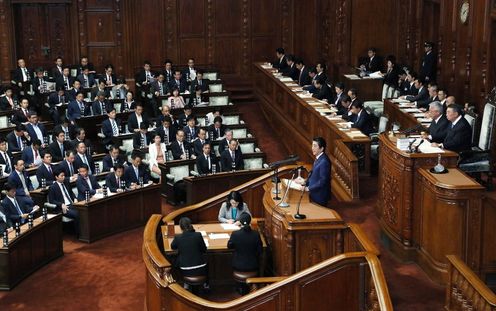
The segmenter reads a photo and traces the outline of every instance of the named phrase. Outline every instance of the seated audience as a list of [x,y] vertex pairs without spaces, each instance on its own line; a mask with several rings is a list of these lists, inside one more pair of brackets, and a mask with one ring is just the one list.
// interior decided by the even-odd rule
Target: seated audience
[[24,161],[20,159],[15,161],[14,168],[15,170],[8,176],[8,181],[12,186],[16,188],[16,197],[24,201],[29,204],[35,204],[31,197],[30,191],[34,190],[31,180],[25,170]]
[[291,78],[292,80],[297,81],[299,76],[299,71],[296,66],[295,63],[295,57],[292,55],[288,55],[286,59],[288,65],[286,69],[282,71],[283,76],[286,76]]
[[429,104],[429,109],[428,113],[432,121],[428,129],[428,134],[423,132],[422,137],[434,143],[442,143],[446,137],[448,131],[451,126],[449,121],[443,113],[443,108],[442,104],[438,101],[434,101]]
[[26,147],[22,152],[21,158],[25,163],[25,164],[28,168],[32,167],[36,167],[40,165],[42,162],[42,158],[40,153],[41,151],[41,141],[37,139],[34,139],[31,145],[31,146]]
[[83,98],[83,93],[80,92],[76,94],[76,98],[70,102],[69,103],[67,109],[67,118],[72,122],[70,123],[75,124],[76,120],[79,120],[81,117],[90,115],[90,109],[88,105],[84,102]]
[[198,125],[197,127],[196,124],[196,119],[193,115],[189,115],[186,120],[187,124],[188,125],[184,126],[183,130],[185,134],[187,139],[185,139],[189,142],[193,141],[194,139],[198,137],[199,129]]
[[298,85],[302,87],[308,85],[312,84],[312,79],[309,74],[309,70],[307,66],[306,66],[301,58],[297,58],[295,61],[296,68],[297,68],[299,72],[297,82],[298,80]]
[[149,183],[149,179],[150,177],[148,172],[145,167],[142,163],[142,155],[138,152],[134,152],[131,157],[132,159],[131,165],[127,166],[124,173],[124,177],[127,183],[127,188],[134,189],[139,188],[141,179],[144,185],[145,184]]
[[171,92],[171,96],[168,99],[167,103],[168,105],[171,109],[184,108],[186,104],[185,103],[184,98],[180,95],[179,90],[177,87],[173,87]]
[[134,99],[134,93],[131,91],[127,91],[125,97],[124,101],[121,107],[121,112],[125,112],[130,110],[134,110],[136,106],[136,103]]
[[119,149],[117,146],[113,145],[109,147],[109,151],[108,154],[103,157],[102,162],[103,167],[101,172],[105,172],[112,171],[114,166],[118,164],[125,166],[127,165],[126,160],[122,157],[119,154]]
[[6,191],[6,195],[1,204],[5,213],[7,224],[9,221],[13,225],[17,223],[21,224],[21,225],[27,222],[30,213],[33,213],[39,209],[39,207],[31,202],[31,205],[28,201],[21,199],[17,193],[17,187],[9,182],[4,185]]
[[42,187],[44,180],[45,187],[48,186],[52,185],[55,180],[52,164],[52,158],[51,154],[47,151],[43,154],[43,162],[38,168],[36,171],[36,176],[38,183],[39,187]]
[[91,155],[87,154],[87,148],[84,142],[79,142],[76,146],[76,151],[74,163],[74,168],[79,171],[79,169],[83,164],[87,166],[86,170],[89,175],[92,175],[96,173],[94,160],[93,159]]
[[314,80],[314,84],[316,91],[311,95],[315,98],[331,103],[333,102],[333,95],[330,88],[329,87],[325,81],[321,78]]
[[456,152],[460,152],[470,150],[471,146],[472,136],[472,129],[469,123],[463,116],[462,108],[459,105],[453,104],[448,107],[446,113],[446,117],[450,123],[446,136],[442,143],[432,143],[432,146],[439,147]]
[[13,131],[8,134],[7,134],[6,138],[8,145],[8,147],[9,151],[13,152],[17,152],[22,151],[25,147],[30,145],[31,143],[31,139],[29,135],[26,130],[25,126],[23,124],[20,124],[16,125]]
[[136,149],[140,149],[148,147],[152,140],[152,136],[150,132],[148,132],[148,124],[147,124],[143,122],[143,123],[140,124],[140,131],[133,134],[133,148]]
[[90,198],[97,193],[101,193],[102,191],[101,187],[94,176],[89,174],[89,169],[88,165],[83,163],[78,168],[79,175],[76,181],[76,186],[78,191],[78,195],[77,197],[78,201],[84,201],[86,198],[86,193],[88,193]]
[[285,50],[282,48],[277,48],[276,51],[276,60],[273,62],[272,67],[278,69],[279,72],[284,72],[288,66],[285,54]]
[[215,172],[217,172],[218,166],[217,158],[213,152],[211,152],[211,143],[207,142],[203,144],[202,149],[202,153],[197,156],[196,163],[197,170],[200,175],[205,175],[207,174],[214,173],[214,166],[215,168]]
[[12,118],[12,123],[16,125],[23,124],[27,123],[29,119],[29,106],[30,106],[29,102],[27,98],[22,98],[21,100],[19,109],[14,112],[14,114]]
[[[171,92],[173,92],[174,89],[178,89],[179,93],[185,93],[185,92],[187,89],[187,81],[182,78],[182,74],[180,70],[175,70],[174,74],[174,78],[169,84],[169,89],[172,90]],[[173,107],[174,109],[174,106],[170,106]]]
[[229,129],[226,129],[225,132],[225,137],[220,140],[218,148],[218,154],[220,155],[226,150],[229,148],[230,143],[233,139],[233,131]]
[[57,167],[54,172],[55,176],[55,181],[50,187],[48,194],[48,202],[56,206],[56,212],[62,213],[66,217],[70,218],[74,220],[74,227],[77,235],[79,229],[79,213],[77,209],[72,205],[79,200],[77,200],[67,179],[63,169]]
[[60,130],[59,131],[55,133],[55,139],[48,147],[49,152],[52,156],[52,160],[55,162],[59,162],[63,160],[65,156],[66,151],[71,149],[70,143],[66,140],[66,137],[64,131]]
[[0,165],[2,169],[2,174],[0,174],[0,176],[7,176],[12,172],[14,168],[13,163],[13,158],[12,154],[10,150],[7,150],[7,144],[6,140],[2,137],[0,135]]
[[226,127],[227,126],[223,125],[223,121],[222,117],[218,116],[216,116],[213,121],[213,124],[209,125],[208,129],[209,137],[212,140],[218,140],[225,136]]
[[13,93],[12,87],[8,87],[5,91],[5,95],[0,97],[0,111],[14,110],[16,107],[17,98]]
[[363,104],[360,102],[356,102],[351,105],[351,106],[350,110],[354,116],[354,121],[351,127],[354,128],[360,129],[360,131],[364,134],[368,136],[369,134],[374,132],[374,128],[373,121],[367,111],[363,108]]
[[190,144],[186,141],[185,140],[185,134],[183,130],[178,130],[176,134],[176,140],[172,142],[171,147],[173,158],[175,160],[184,160],[189,158],[190,157],[194,157]]
[[219,211],[218,218],[219,222],[224,223],[235,224],[239,226],[241,224],[240,221],[241,215],[244,213],[251,215],[247,205],[243,200],[241,194],[237,191],[231,191],[228,195],[225,202],[223,202]]
[[241,151],[238,147],[238,142],[236,139],[232,139],[229,143],[228,148],[221,153],[221,163],[222,171],[227,172],[225,171],[244,170],[244,162]]
[[191,83],[190,93],[194,93],[198,88],[200,90],[200,94],[209,91],[209,87],[210,81],[209,79],[204,79],[203,77],[204,71],[202,70],[197,70],[196,75],[196,79],[194,79]]
[[[172,124],[172,120],[170,116],[164,116],[161,122],[161,125],[157,127],[156,132],[160,135],[162,142],[163,142],[167,145],[168,145],[175,139],[176,133],[176,129],[170,124]],[[168,106],[163,106],[166,107]]]
[[127,121],[128,131],[131,133],[140,131],[140,125],[143,123],[149,124],[147,119],[143,114],[143,107],[141,104],[137,104],[135,107],[134,113],[130,114]]
[[121,127],[121,121],[118,119],[116,119],[116,114],[115,106],[111,108],[107,109],[107,114],[108,118],[102,122],[102,126],[101,130],[104,137],[102,141],[105,146],[109,146],[112,142],[112,138],[122,134],[120,129]]
[[198,137],[192,142],[194,153],[197,157],[203,152],[203,146],[205,143],[209,143],[209,140],[206,139],[206,133],[205,129],[201,128],[200,128],[198,133]]
[[364,60],[360,67],[361,70],[371,73],[379,71],[381,71],[383,66],[382,60],[378,55],[377,57],[377,52],[376,48],[372,47],[368,49],[367,56]]
[[121,164],[117,163],[112,169],[112,173],[107,174],[106,178],[105,179],[105,184],[109,191],[113,193],[119,193],[124,191],[126,186],[126,182],[124,176],[124,166]]
[[149,152],[149,167],[151,172],[157,175],[161,176],[161,171],[157,164],[161,163],[162,164],[166,162],[167,149],[165,144],[161,142],[160,134],[154,134],[153,137],[153,143],[150,144],[148,148]]

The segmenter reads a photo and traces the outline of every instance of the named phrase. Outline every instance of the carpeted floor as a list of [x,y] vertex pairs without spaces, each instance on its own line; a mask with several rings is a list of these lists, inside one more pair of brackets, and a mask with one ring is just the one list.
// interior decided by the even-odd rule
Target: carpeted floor
[[[68,234],[64,239],[64,256],[39,270],[25,280],[10,292],[0,292],[0,310],[69,310],[73,311],[84,310],[143,310],[145,268],[142,262],[141,246],[143,227],[106,238],[91,244],[80,243]],[[381,260],[394,306],[397,311],[430,310],[442,310],[444,298],[444,288],[433,283],[417,265],[400,263],[386,250],[379,243],[379,224],[374,212],[376,197],[376,178],[371,178],[363,181],[360,188],[364,199],[354,204],[345,204],[331,201],[329,206],[337,211],[346,221],[358,223],[381,250]],[[251,131],[257,139],[260,147],[267,155],[267,163],[287,157],[287,151],[269,134],[271,130],[264,121],[259,107],[253,104],[239,105],[239,109]],[[170,207],[163,203],[163,212],[169,211]]]

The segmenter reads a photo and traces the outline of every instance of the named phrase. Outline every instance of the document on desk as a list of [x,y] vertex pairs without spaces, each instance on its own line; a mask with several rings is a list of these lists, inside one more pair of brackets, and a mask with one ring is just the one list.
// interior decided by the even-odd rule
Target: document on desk
[[407,103],[411,102],[405,99],[396,98],[391,100],[393,103]]
[[237,230],[240,228],[235,224],[230,224],[222,223],[221,226],[224,230]]
[[227,233],[212,233],[210,234],[209,235],[209,239],[215,240],[216,239],[229,239],[230,237],[231,236]]
[[369,76],[370,78],[375,79],[381,79],[384,77],[382,76],[380,71],[378,71],[371,73]]
[[349,79],[354,80],[360,79],[360,77],[355,74],[347,74],[349,75],[344,75],[345,77]]
[[432,122],[432,119],[431,118],[427,118],[423,117],[425,118],[417,118],[418,121],[422,123],[428,123]]
[[288,77],[281,77],[278,79],[282,82],[293,82],[292,78]]
[[367,136],[360,131],[351,131],[346,134],[352,138],[360,138],[358,137],[366,138]]
[[301,98],[312,98],[312,95],[310,94],[299,94],[297,95]]
[[446,152],[442,149],[438,147],[434,147],[430,145],[430,143],[426,141],[421,145],[419,145],[419,151],[422,153],[443,153]]
[[401,110],[401,111],[409,113],[417,113],[421,111],[417,108],[403,108],[399,110]]

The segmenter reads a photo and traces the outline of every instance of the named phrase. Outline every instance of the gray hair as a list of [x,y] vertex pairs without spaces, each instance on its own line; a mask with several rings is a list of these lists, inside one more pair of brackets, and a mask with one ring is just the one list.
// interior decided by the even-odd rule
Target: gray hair
[[441,102],[437,101],[434,101],[429,104],[430,109],[431,108],[432,108],[437,111],[442,113],[443,111],[443,104],[442,106]]

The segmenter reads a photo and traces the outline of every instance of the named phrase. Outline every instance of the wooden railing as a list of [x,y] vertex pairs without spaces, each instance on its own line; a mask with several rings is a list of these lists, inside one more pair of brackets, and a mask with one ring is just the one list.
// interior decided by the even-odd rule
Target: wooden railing
[[[217,218],[217,213],[228,192],[225,192],[200,203],[182,208],[165,216],[153,215],[148,222],[144,230],[143,257],[147,271],[147,281],[146,302],[147,310],[243,310],[255,306],[260,310],[271,310],[302,309],[302,305],[298,309],[294,304],[305,304],[303,308],[323,309],[331,305],[335,306],[337,310],[392,310],[390,299],[378,257],[379,251],[367,238],[358,225],[351,224],[344,227],[341,232],[341,247],[337,249],[338,255],[323,261],[300,272],[289,276],[283,280],[263,288],[241,298],[225,303],[217,303],[200,298],[183,289],[181,285],[177,284],[172,274],[172,266],[163,253],[163,242],[161,234],[161,225],[170,222],[176,222],[181,217],[186,216],[192,218],[193,222],[203,222]],[[264,194],[267,182],[272,176],[271,172],[233,189],[240,191],[249,206],[254,218],[262,218],[264,213],[261,198]],[[296,166],[287,166],[280,169],[282,175],[289,173]],[[323,294],[320,288],[329,288],[325,299],[314,296]],[[344,300],[344,295],[350,299]]]
[[445,310],[462,311],[492,311],[496,310],[496,296],[482,281],[463,261],[456,256],[452,255],[447,256],[449,262],[448,281],[446,292]]
[[333,188],[333,193],[337,196],[339,200],[346,201],[351,201],[359,198],[359,183],[358,164],[358,160],[356,157],[345,144],[342,140],[336,140],[331,153],[331,160],[332,164],[331,169],[331,173],[332,179],[331,188]]

